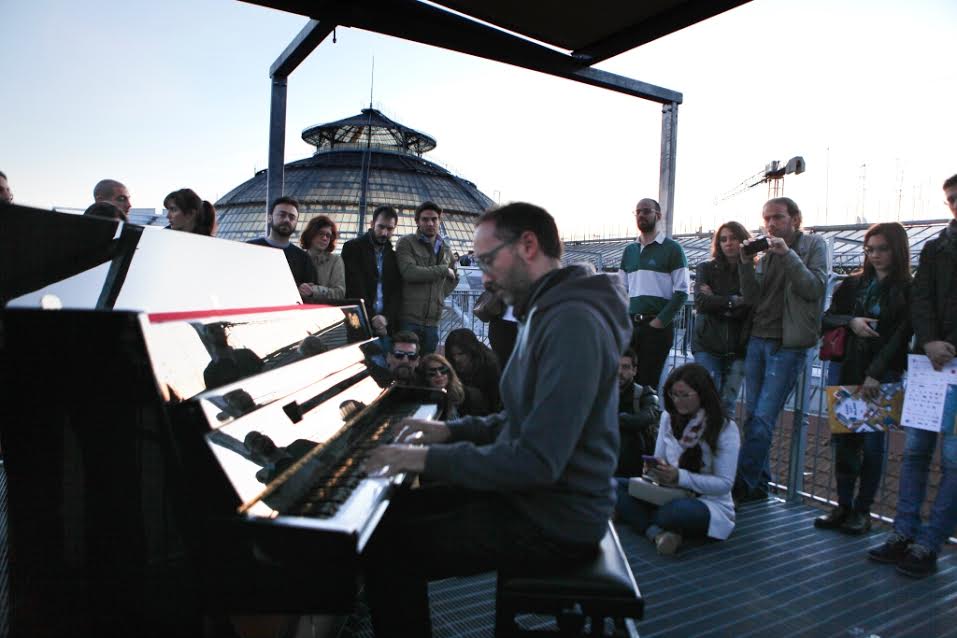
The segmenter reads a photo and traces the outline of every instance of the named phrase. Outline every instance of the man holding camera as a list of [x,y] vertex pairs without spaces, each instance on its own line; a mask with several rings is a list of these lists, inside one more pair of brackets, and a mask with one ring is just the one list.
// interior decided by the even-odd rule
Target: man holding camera
[[[734,494],[738,502],[767,498],[770,476],[769,453],[776,421],[800,375],[805,372],[812,347],[816,346],[820,332],[820,321],[827,280],[827,262],[825,241],[819,236],[801,232],[802,213],[792,199],[782,197],[768,200],[762,212],[767,237],[744,242],[740,254],[741,264],[738,270],[744,301],[755,308],[745,361],[745,375],[747,391],[747,419],[745,423]],[[755,264],[754,255],[763,250],[763,254]]]

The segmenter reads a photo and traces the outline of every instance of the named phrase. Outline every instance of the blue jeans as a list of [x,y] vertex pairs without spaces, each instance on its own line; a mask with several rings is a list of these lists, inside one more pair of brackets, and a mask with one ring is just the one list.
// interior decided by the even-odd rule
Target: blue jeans
[[400,319],[399,326],[400,331],[407,331],[415,333],[420,338],[419,354],[423,355],[435,352],[438,344],[438,327],[413,323]]
[[[738,490],[767,492],[770,473],[769,454],[776,422],[800,374],[805,374],[808,363],[810,350],[806,348],[783,348],[779,340],[756,337],[750,337],[745,362],[745,375],[747,387],[747,419],[745,423],[743,441],[740,453],[736,481]],[[805,397],[809,384],[805,384]]]
[[[886,432],[868,432],[856,434],[833,434],[831,440],[834,451],[835,475],[839,505],[863,512],[868,512],[879,487],[884,465]],[[827,367],[827,385],[839,385],[841,362],[830,361]],[[880,381],[886,383],[899,381],[900,377],[897,373],[889,372]],[[860,484],[856,500],[854,496],[854,488],[859,478]]]
[[745,362],[744,358],[726,355],[716,355],[705,352],[695,352],[694,361],[706,368],[713,378],[722,400],[722,405],[726,415],[733,419],[736,411],[736,405],[741,385],[744,378]]
[[650,529],[678,532],[684,536],[706,536],[710,521],[710,512],[705,504],[697,498],[686,498],[676,499],[660,507],[641,501],[628,494],[628,478],[616,478],[617,486],[617,499],[616,506],[617,520],[628,524],[638,532],[644,534]]
[[[896,515],[893,525],[896,531],[935,552],[939,552],[943,543],[954,531],[957,524],[957,436],[950,427],[942,433],[907,427]],[[932,508],[929,521],[926,525],[921,525],[920,510],[925,498],[930,466],[938,438],[942,436],[941,459],[942,475],[937,495]]]

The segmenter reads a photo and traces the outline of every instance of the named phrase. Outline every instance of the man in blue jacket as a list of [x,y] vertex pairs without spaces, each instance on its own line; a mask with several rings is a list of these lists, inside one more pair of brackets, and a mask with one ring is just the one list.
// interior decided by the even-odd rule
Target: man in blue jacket
[[386,475],[412,471],[430,480],[430,486],[401,494],[393,502],[364,553],[367,595],[377,636],[429,636],[431,631],[427,586],[429,580],[476,573],[519,564],[561,562],[594,555],[614,506],[612,480],[619,447],[617,379],[619,357],[630,337],[626,295],[620,280],[582,266],[561,267],[562,245],[553,219],[544,209],[520,202],[486,212],[478,221],[474,237],[475,261],[483,273],[483,284],[514,306],[520,327],[516,345],[500,384],[505,411],[485,417],[468,417],[447,422],[405,420],[400,439],[407,443],[377,448],[369,458],[366,469]]

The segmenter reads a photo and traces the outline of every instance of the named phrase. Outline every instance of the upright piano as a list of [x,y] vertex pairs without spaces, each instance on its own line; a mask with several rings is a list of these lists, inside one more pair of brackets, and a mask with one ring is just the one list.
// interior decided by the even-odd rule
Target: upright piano
[[[365,476],[360,464],[371,448],[391,441],[394,422],[406,416],[437,418],[445,408],[444,392],[394,385],[372,359],[379,351],[360,300],[302,306],[280,251],[156,229],[136,229],[108,220],[37,218],[35,211],[26,211],[27,220],[43,224],[70,224],[93,236],[101,257],[26,269],[33,289],[5,280],[3,288],[2,340],[4,417],[0,429],[7,477],[13,635],[198,635],[211,614],[344,613],[354,606],[361,554],[394,493],[409,479]],[[166,281],[166,260],[178,262],[173,271],[193,276]],[[232,260],[240,259],[247,278],[232,281]],[[86,281],[86,293],[62,284],[71,278]],[[188,288],[185,305],[177,302],[176,287]],[[152,276],[153,296],[142,290]]]

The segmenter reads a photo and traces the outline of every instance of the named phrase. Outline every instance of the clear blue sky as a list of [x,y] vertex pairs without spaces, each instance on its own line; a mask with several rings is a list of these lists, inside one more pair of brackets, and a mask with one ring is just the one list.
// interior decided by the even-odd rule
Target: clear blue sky
[[[954,68],[957,4],[951,0],[877,1],[757,0],[609,61],[599,67],[683,92],[686,100],[679,112],[676,229],[710,228],[731,217],[755,227],[766,191],[760,187],[716,205],[715,199],[771,161],[804,155],[808,172],[785,180],[785,192],[801,203],[808,223],[945,217],[939,184],[957,171]],[[307,19],[228,0],[146,2],[37,0],[4,3],[0,25],[0,123],[0,169],[8,175],[18,203],[86,207],[94,183],[105,176],[128,184],[135,206],[161,208],[164,194],[187,185],[213,201],[266,165],[270,65]],[[326,42],[290,77],[286,161],[306,157],[312,149],[299,139],[303,127],[355,114],[368,104],[372,59],[376,59],[374,105],[394,119],[434,136],[439,146],[427,157],[470,179],[494,199],[539,202],[554,213],[564,234],[632,234],[634,203],[642,196],[657,196],[660,106],[483,60],[350,29],[338,29],[337,43]]]

